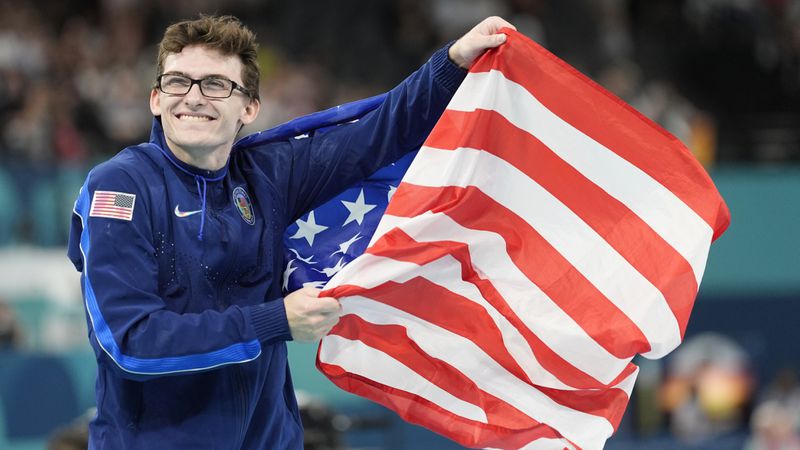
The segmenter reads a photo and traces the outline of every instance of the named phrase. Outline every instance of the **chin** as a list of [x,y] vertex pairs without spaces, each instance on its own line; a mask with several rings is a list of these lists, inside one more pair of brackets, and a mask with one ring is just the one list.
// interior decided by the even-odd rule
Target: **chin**
[[172,140],[177,143],[188,146],[201,145],[217,140],[219,140],[214,138],[220,133],[218,131],[205,129],[197,127],[177,127],[177,129],[173,128],[172,133]]

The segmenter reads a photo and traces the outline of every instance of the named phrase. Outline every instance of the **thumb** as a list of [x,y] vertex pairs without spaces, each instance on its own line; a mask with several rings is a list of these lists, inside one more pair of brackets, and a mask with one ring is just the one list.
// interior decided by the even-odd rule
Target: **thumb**
[[315,301],[315,305],[319,312],[324,313],[338,312],[341,311],[341,306],[340,302],[336,299],[331,297],[320,297]]
[[491,36],[490,35],[489,43],[490,47],[488,48],[493,48],[498,46],[504,43],[507,39],[507,35],[503,33],[499,33]]

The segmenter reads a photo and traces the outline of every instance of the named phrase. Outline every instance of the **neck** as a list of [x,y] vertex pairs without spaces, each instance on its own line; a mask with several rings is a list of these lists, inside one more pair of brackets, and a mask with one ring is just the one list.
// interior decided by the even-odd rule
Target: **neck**
[[196,148],[185,148],[174,144],[168,139],[166,139],[168,147],[176,157],[181,161],[197,168],[211,171],[215,171],[224,167],[228,160],[232,147],[232,143],[218,147],[214,149]]

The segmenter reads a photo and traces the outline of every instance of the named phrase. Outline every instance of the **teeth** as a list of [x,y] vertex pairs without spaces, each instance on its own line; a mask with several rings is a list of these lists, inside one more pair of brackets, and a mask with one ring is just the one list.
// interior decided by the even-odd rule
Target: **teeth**
[[183,115],[182,115],[179,116],[180,120],[201,121],[206,121],[210,120],[208,117],[204,116]]

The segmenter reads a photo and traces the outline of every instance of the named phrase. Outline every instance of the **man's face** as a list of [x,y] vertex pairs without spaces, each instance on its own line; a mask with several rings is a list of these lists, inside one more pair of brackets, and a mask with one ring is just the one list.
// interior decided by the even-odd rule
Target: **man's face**
[[[222,99],[205,97],[201,92],[199,84],[194,84],[186,95],[165,94],[156,88],[151,91],[150,104],[153,115],[160,115],[166,139],[171,150],[182,160],[187,155],[191,160],[219,151],[225,153],[229,152],[240,126],[251,123],[256,117],[260,106],[257,100],[251,100],[246,94],[234,89],[231,97]],[[185,47],[180,53],[170,54],[164,60],[164,74],[179,74],[194,79],[200,79],[210,76],[228,78],[243,87],[241,75],[242,64],[237,56],[226,56],[215,50],[195,45]]]

